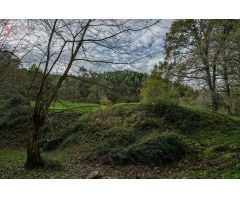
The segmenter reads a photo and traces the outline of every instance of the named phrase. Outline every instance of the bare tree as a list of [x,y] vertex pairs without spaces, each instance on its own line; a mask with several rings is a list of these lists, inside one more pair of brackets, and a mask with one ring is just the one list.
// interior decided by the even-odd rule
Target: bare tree
[[[107,65],[111,66],[122,65],[129,65],[133,66],[140,58],[148,56],[141,50],[140,52],[137,48],[133,48],[135,40],[154,26],[158,24],[160,20],[90,20],[35,20],[31,22],[35,25],[37,32],[40,36],[36,44],[33,44],[31,50],[31,58],[27,57],[28,62],[38,62],[37,67],[42,70],[42,75],[38,89],[37,94],[34,98],[35,103],[31,120],[31,129],[28,134],[27,157],[25,167],[30,169],[38,167],[44,166],[44,162],[41,157],[38,144],[41,133],[41,127],[47,117],[51,104],[57,96],[60,87],[68,75],[73,74],[76,69],[80,64],[85,65]],[[46,86],[47,80],[52,73],[56,73],[59,77],[50,91],[46,91]],[[147,53],[150,56],[154,53]]]

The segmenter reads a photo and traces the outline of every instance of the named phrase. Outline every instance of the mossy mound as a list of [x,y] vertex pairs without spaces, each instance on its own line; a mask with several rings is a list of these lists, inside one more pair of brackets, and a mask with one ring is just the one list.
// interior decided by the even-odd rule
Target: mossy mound
[[107,109],[100,112],[98,111],[87,113],[82,116],[70,125],[59,134],[63,139],[62,147],[67,147],[73,145],[78,145],[81,152],[85,155],[85,159],[92,158],[99,158],[103,159],[109,163],[116,164],[125,164],[129,163],[153,165],[167,165],[183,158],[191,147],[184,142],[181,138],[193,133],[204,131],[213,131],[216,129],[226,130],[236,127],[237,123],[226,115],[207,111],[188,108],[172,104],[162,103],[156,104],[138,104],[126,107],[122,106],[114,106],[110,109]]

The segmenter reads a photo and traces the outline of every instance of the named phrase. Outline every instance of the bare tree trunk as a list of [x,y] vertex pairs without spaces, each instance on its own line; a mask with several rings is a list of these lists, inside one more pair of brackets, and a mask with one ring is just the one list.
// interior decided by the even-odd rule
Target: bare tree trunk
[[[82,30],[83,30],[83,32],[77,45],[75,49],[73,44],[73,51],[69,61],[67,67],[63,73],[58,80],[58,81],[51,94],[49,95],[47,103],[44,106],[44,110],[40,105],[43,96],[44,84],[52,69],[57,61],[59,57],[57,58],[49,71],[47,72],[51,52],[50,49],[52,38],[55,32],[55,28],[57,21],[55,19],[51,34],[49,39],[47,53],[47,60],[43,74],[43,76],[35,103],[34,112],[32,119],[32,129],[28,136],[27,155],[27,159],[25,164],[25,168],[32,169],[40,167],[43,167],[45,164],[42,158],[41,158],[39,146],[39,128],[41,127],[44,120],[48,112],[48,110],[52,102],[57,95],[57,93],[63,82],[67,76],[69,71],[73,64],[81,46],[82,46],[84,37],[88,28],[90,24],[91,20],[89,20]],[[63,47],[59,55],[60,56],[66,43],[64,43],[62,47]]]
[[32,128],[29,133],[28,137],[27,146],[27,159],[25,163],[25,168],[29,169],[40,168],[44,166],[45,164],[42,158],[41,159],[39,144],[39,126],[40,122],[37,120],[33,120],[32,124]]
[[207,64],[205,64],[205,69],[207,81],[211,96],[211,104],[212,110],[217,111],[219,110],[219,98],[218,94],[216,90],[216,77],[215,70],[213,70],[213,76],[211,76],[210,69],[209,65]]
[[234,113],[235,112],[234,103],[231,93],[231,89],[229,79],[227,70],[227,66],[225,64],[223,67],[223,78],[225,83],[226,91],[227,98],[226,103],[227,111],[229,115],[230,113],[230,115]]
[[212,107],[212,108],[214,111],[218,111],[219,109],[219,97],[216,91],[214,90],[212,90],[211,93]]
[[219,98],[218,94],[216,90],[216,76],[213,76],[212,81],[212,85],[210,89],[212,101],[212,108],[214,111],[218,111],[219,109]]

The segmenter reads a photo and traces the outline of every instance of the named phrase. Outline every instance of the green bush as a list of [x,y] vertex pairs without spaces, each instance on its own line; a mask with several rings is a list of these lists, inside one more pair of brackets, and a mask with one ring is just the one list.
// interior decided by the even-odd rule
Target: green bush
[[118,150],[119,150],[124,147],[126,147],[136,142],[137,138],[135,134],[133,133],[131,129],[129,129],[121,127],[115,127],[111,129],[108,134],[100,139],[103,141],[99,146],[98,150],[100,154],[108,154],[108,153],[112,154],[112,151],[117,149]]
[[60,132],[60,137],[64,139],[62,146],[66,146],[74,144],[79,144],[82,140],[83,139],[87,140],[91,138],[92,137],[99,137],[99,134],[101,134],[101,129],[103,128],[99,123],[94,114],[84,114],[86,115],[82,115],[79,119],[75,121],[66,128],[61,131]]
[[163,166],[176,162],[183,158],[185,155],[189,150],[188,146],[185,143],[178,135],[172,133],[168,133],[166,134],[162,134],[156,137],[150,138],[142,142],[131,147],[128,151],[129,157],[130,157],[132,162],[138,164],[152,165]]
[[118,148],[114,148],[106,154],[106,159],[108,164],[109,163],[113,165],[122,165],[131,164],[132,162],[131,163],[131,158],[129,154],[127,149],[123,147],[116,147]]
[[172,133],[162,133],[162,134],[148,138],[138,143],[136,143],[127,147],[115,147],[110,151],[106,155],[107,161],[112,164],[116,165],[131,164],[129,163],[135,164],[152,165],[161,166],[165,166],[173,163],[178,161],[183,158],[190,149],[186,143],[176,134]]
[[29,113],[29,109],[26,100],[20,96],[16,96],[7,100],[1,101],[0,104],[0,137],[1,143],[0,145],[5,146],[21,146],[25,145],[25,141],[26,133],[29,129],[29,119],[28,121]]
[[23,97],[19,96],[15,96],[1,103],[0,122],[0,131],[8,131],[9,133],[22,132],[23,132],[28,129],[28,122],[29,110],[27,102]]
[[136,141],[136,137],[132,131],[132,130],[126,128],[118,127],[114,127],[111,131],[110,129],[111,134],[107,141],[108,141],[109,145],[112,146],[126,146],[130,144],[131,144]]

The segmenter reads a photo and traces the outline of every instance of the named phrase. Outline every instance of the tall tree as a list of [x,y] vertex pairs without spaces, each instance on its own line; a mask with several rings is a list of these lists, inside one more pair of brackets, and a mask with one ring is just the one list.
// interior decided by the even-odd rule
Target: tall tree
[[200,20],[177,20],[172,24],[170,32],[167,34],[165,50],[166,50],[166,59],[170,64],[173,76],[183,77],[185,81],[186,80],[193,80],[203,85],[203,87],[207,86],[211,95],[212,107],[213,110],[219,110],[219,96],[217,88],[218,79],[221,75],[218,70],[219,64],[221,57],[222,52],[228,40],[230,32],[233,30],[232,22],[227,20]]

